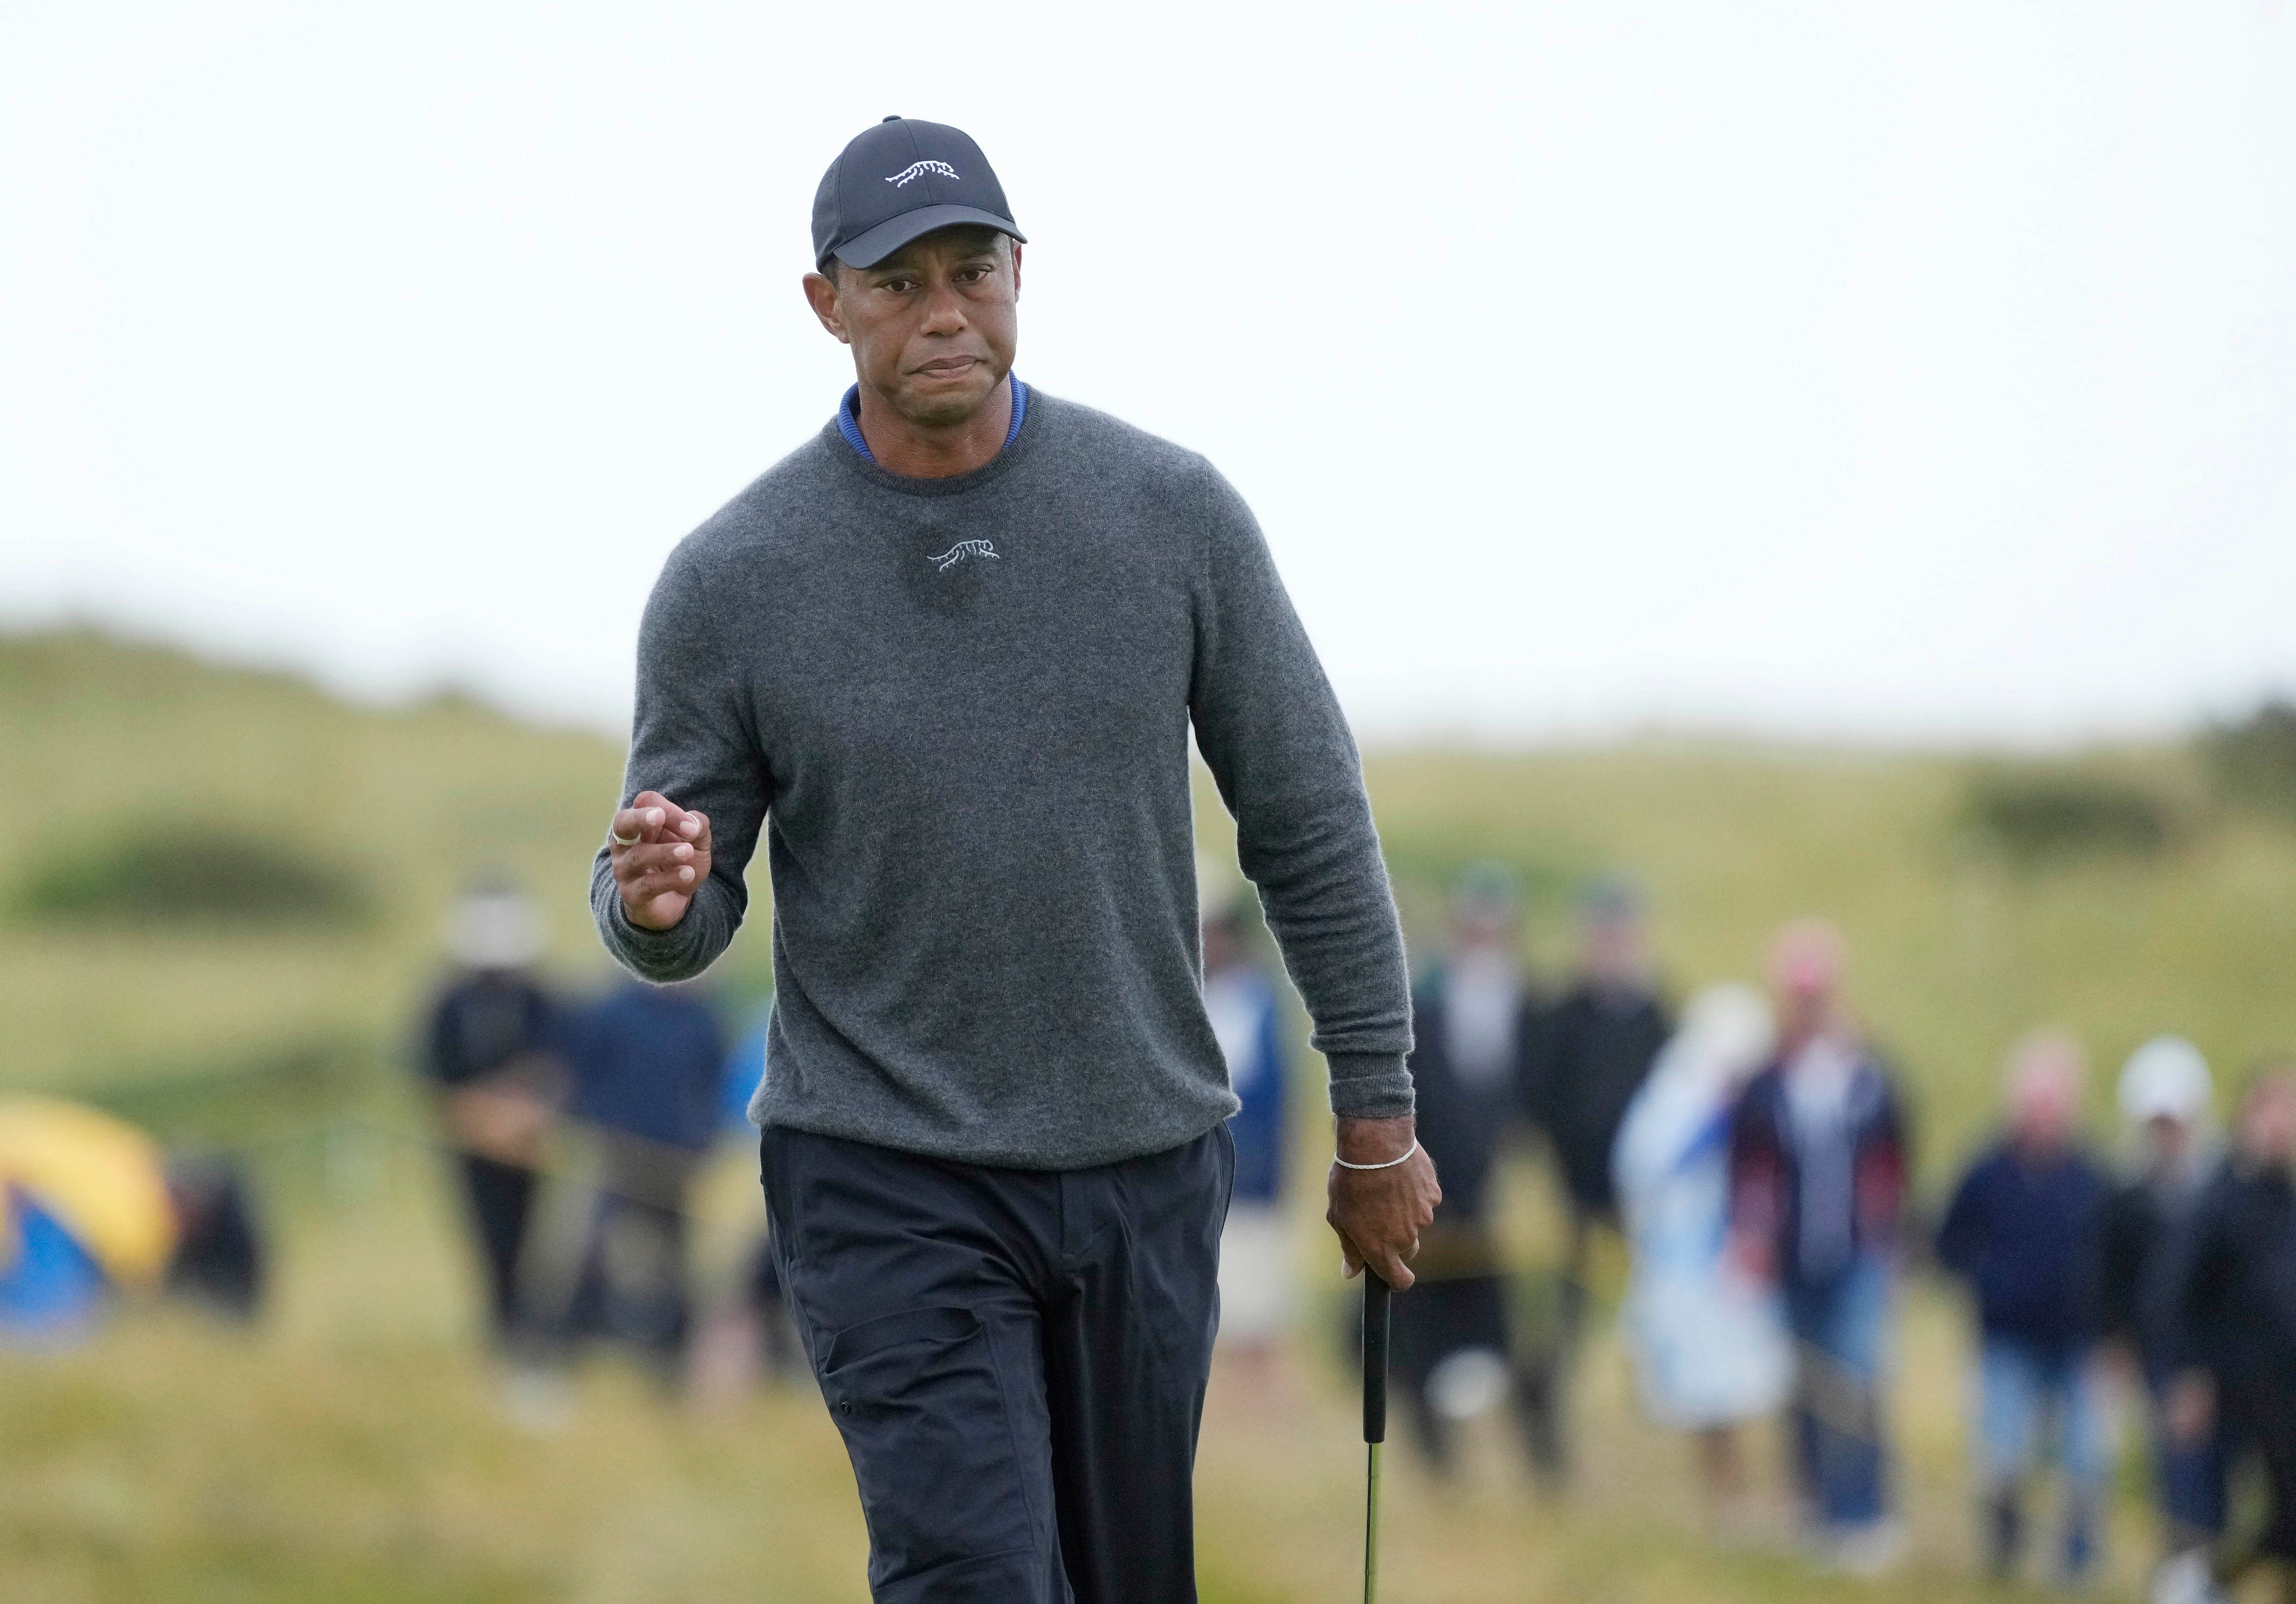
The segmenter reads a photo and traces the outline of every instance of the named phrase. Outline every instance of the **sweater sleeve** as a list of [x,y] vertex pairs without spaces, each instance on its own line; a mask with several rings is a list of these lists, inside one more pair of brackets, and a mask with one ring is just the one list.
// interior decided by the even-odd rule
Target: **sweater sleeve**
[[1253,517],[1234,488],[1207,470],[1208,496],[1195,604],[1196,634],[1190,709],[1200,750],[1236,824],[1241,867],[1258,889],[1269,927],[1313,1022],[1312,1044],[1330,1062],[1330,1105],[1340,1115],[1385,1118],[1411,1113],[1414,1101],[1404,1058],[1412,1044],[1410,1003],[1401,933],[1352,736]]
[[620,806],[649,789],[709,817],[712,839],[711,871],[676,925],[660,932],[630,923],[612,877],[608,848],[603,844],[594,862],[591,897],[594,919],[608,951],[627,969],[648,980],[668,983],[701,973],[726,950],[741,923],[748,903],[744,878],[769,802],[769,782],[739,676],[712,616],[710,589],[690,541],[671,556],[649,600],[640,630],[634,726]]

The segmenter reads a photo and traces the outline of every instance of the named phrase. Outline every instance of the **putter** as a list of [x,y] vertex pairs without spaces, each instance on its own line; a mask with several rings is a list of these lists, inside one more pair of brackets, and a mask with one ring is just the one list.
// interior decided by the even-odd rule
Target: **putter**
[[1364,1604],[1375,1604],[1381,1450],[1385,1436],[1391,1288],[1366,1265],[1363,1323],[1363,1430],[1367,1450],[1364,1591]]

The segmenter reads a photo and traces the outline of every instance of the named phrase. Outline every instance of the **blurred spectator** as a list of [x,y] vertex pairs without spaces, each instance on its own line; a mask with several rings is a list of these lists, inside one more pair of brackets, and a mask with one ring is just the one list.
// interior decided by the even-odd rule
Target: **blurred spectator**
[[763,1085],[774,1001],[770,993],[756,1009],[749,1027],[734,1044],[727,1059],[720,1091],[718,1116],[720,1128],[754,1148],[758,1142],[758,1128],[750,1117],[749,1109]]
[[[705,1409],[721,1406],[746,1395],[763,1378],[796,1375],[806,1369],[797,1334],[785,1309],[769,1221],[758,1235],[736,1289],[701,1321],[690,1348],[687,1383],[694,1404]],[[770,994],[727,1058],[718,1101],[720,1134],[732,1134],[754,1151],[759,1133],[747,1113],[765,1077],[773,1005]]]
[[1243,1106],[1228,1120],[1236,1154],[1232,1199],[1222,1236],[1218,1278],[1220,1303],[1219,1342],[1249,1384],[1267,1397],[1282,1388],[1281,1338],[1292,1315],[1293,1248],[1283,1207],[1289,1085],[1276,992],[1250,949],[1248,921],[1239,898],[1207,918],[1201,929],[1204,1007],[1227,1067],[1230,1087]]
[[1415,1046],[1409,1060],[1417,1095],[1417,1133],[1441,1176],[1443,1199],[1412,1268],[1417,1279],[1410,1295],[1396,1299],[1392,1315],[1392,1355],[1416,1442],[1439,1473],[1452,1465],[1452,1422],[1482,1412],[1506,1399],[1510,1383],[1508,1322],[1488,1221],[1492,1169],[1516,1099],[1532,1027],[1531,1005],[1521,962],[1520,892],[1512,872],[1495,863],[1470,869],[1452,897],[1450,950],[1445,963],[1428,975],[1414,1000]]
[[175,1227],[158,1149],[142,1132],[107,1114],[64,1100],[35,1096],[0,1097],[0,1343],[43,1347],[67,1346],[92,1333],[116,1292],[146,1290],[159,1281],[175,1246]]
[[2204,1549],[2224,1527],[2226,1510],[2226,1468],[2219,1428],[2213,1427],[2187,1443],[2167,1430],[2163,1415],[2176,1363],[2177,1300],[2194,1207],[2220,1161],[2207,1128],[2212,1084],[2205,1060],[2194,1046],[2173,1036],[2145,1043],[2128,1061],[2119,1086],[2120,1104],[2136,1142],[2136,1175],[2119,1189],[2107,1207],[2102,1249],[2100,1312],[2103,1330],[2128,1352],[2145,1387],[2167,1560]]
[[2093,1363],[2098,1305],[2097,1248],[2108,1184],[2077,1142],[2086,1068],[2079,1044],[2063,1034],[2041,1031],[2020,1044],[2009,1068],[2006,1133],[1970,1167],[1953,1197],[1935,1244],[1939,1264],[1969,1282],[1976,1297],[1980,1334],[1978,1419],[1988,1561],[1997,1578],[2014,1575],[2022,1551],[2025,1482],[2045,1442],[2054,1440],[2065,1492],[2061,1574],[2069,1585],[2085,1583],[2095,1561],[2106,1454]]
[[692,1402],[705,1411],[726,1405],[747,1395],[762,1379],[809,1375],[795,1328],[784,1306],[777,1264],[769,1232],[758,1240],[734,1293],[701,1323],[690,1349],[687,1379]]
[[572,1114],[590,1126],[603,1148],[603,1183],[564,1328],[570,1335],[625,1342],[645,1353],[666,1374],[676,1367],[688,1332],[686,1192],[718,1126],[726,1053],[720,1027],[695,981],[663,987],[632,979],[585,1013],[574,1032]]
[[242,1166],[227,1157],[193,1152],[170,1156],[165,1170],[176,1226],[176,1245],[165,1276],[168,1292],[236,1320],[250,1321],[258,1314],[265,1289],[266,1264],[264,1248]]
[[2203,1599],[2206,1581],[2229,1585],[2251,1568],[2266,1565],[2277,1571],[2283,1604],[2296,1604],[2296,1068],[2274,1067],[2259,1076],[2243,1103],[2231,1166],[2211,1183],[2195,1213],[2192,1249],[2181,1285],[2182,1350],[2190,1365],[2172,1387],[2167,1422],[2181,1441],[2198,1442],[2219,1418],[2226,1424],[2235,1453],[2252,1453],[2261,1462],[2270,1505],[2253,1552],[2216,1554],[2212,1565],[2197,1554],[2165,1570],[2163,1594]]
[[1569,1215],[1569,1241],[1553,1328],[1528,1369],[1524,1395],[1533,1454],[1548,1479],[1559,1479],[1567,1470],[1566,1394],[1570,1366],[1584,1324],[1593,1227],[1617,1220],[1611,1167],[1620,1123],[1672,1028],[1653,985],[1640,895],[1624,877],[1606,876],[1595,882],[1580,902],[1580,972],[1568,992],[1538,1019],[1522,1088],[1526,1112],[1548,1136]]
[[565,1085],[558,1010],[529,970],[544,948],[540,914],[524,896],[507,888],[486,885],[466,894],[449,918],[447,940],[460,970],[432,1002],[423,1066],[437,1090],[439,1112],[447,1140],[456,1154],[485,1276],[491,1330],[498,1344],[512,1345],[531,1327],[520,1280],[544,1147]]
[[1755,1524],[1737,1428],[1783,1407],[1792,1384],[1792,1356],[1775,1289],[1751,1279],[1725,1250],[1731,1112],[1748,1078],[1767,1062],[1775,1043],[1770,1009],[1752,987],[1726,984],[1700,992],[1626,1113],[1613,1158],[1616,1196],[1632,1255],[1632,1273],[1620,1318],[1646,1410],[1660,1425],[1694,1433],[1710,1526],[1726,1538],[1748,1534]]
[[1890,1510],[1882,1383],[1898,1264],[1908,1158],[1906,1133],[1892,1080],[1863,1039],[1843,1001],[1844,951],[1833,928],[1813,920],[1790,926],[1775,946],[1771,971],[1781,1037],[1777,1060],[1750,1084],[1734,1119],[1730,1163],[1733,1250],[1749,1273],[1778,1284],[1797,1347],[1798,1376],[1793,1417],[1797,1468],[1816,1553],[1833,1567],[1871,1575],[1893,1562],[1900,1538]]

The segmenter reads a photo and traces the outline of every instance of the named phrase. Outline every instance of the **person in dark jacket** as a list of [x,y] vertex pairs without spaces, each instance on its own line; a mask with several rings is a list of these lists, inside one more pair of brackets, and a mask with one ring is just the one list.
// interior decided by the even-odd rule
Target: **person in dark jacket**
[[1521,962],[1521,893],[1511,871],[1484,863],[1469,871],[1453,895],[1450,948],[1445,962],[1424,978],[1414,998],[1414,1048],[1407,1060],[1417,1093],[1417,1136],[1443,1175],[1443,1197],[1414,1263],[1417,1285],[1392,1306],[1393,1360],[1416,1444],[1439,1474],[1451,1468],[1453,1422],[1506,1396],[1510,1343],[1505,1295],[1490,1235],[1491,1178],[1514,1105],[1533,1025],[1533,1004]]
[[423,1067],[435,1089],[440,1121],[458,1164],[482,1263],[490,1327],[497,1344],[514,1346],[531,1332],[532,1320],[521,1274],[544,1145],[564,1088],[562,1020],[553,998],[530,971],[544,945],[540,914],[525,897],[509,888],[481,885],[462,897],[448,922],[448,946],[461,967],[431,1004],[424,1043]]
[[1895,1560],[1900,1533],[1890,1515],[1881,1376],[1897,1276],[1908,1161],[1906,1128],[1893,1081],[1859,1032],[1842,998],[1845,956],[1840,936],[1822,921],[1804,921],[1787,929],[1771,959],[1781,1047],[1775,1062],[1751,1082],[1734,1113],[1730,1157],[1731,1247],[1747,1274],[1778,1285],[1800,1357],[1793,1416],[1797,1469],[1816,1551],[1833,1567],[1857,1574],[1877,1574]]
[[2259,1076],[2243,1103],[2233,1165],[2212,1184],[2195,1212],[2193,1242],[2178,1297],[2185,1369],[2174,1386],[2169,1412],[2170,1428],[2187,1440],[2197,1440],[2219,1418],[2230,1424],[2235,1442],[2262,1462],[2271,1507],[2254,1552],[2215,1556],[2215,1581],[2228,1585],[2254,1565],[2269,1565],[2277,1571],[2284,1604],[2296,1604],[2296,1068],[2277,1067]]
[[1548,1136],[1577,1230],[1616,1216],[1611,1161],[1620,1125],[1674,1027],[1653,981],[1640,897],[1629,881],[1607,876],[1592,888],[1581,903],[1581,970],[1575,983],[1542,1018],[1526,1094],[1529,1115]]
[[1640,893],[1624,876],[1597,879],[1580,902],[1580,972],[1572,986],[1538,1018],[1526,1058],[1522,1101],[1525,1114],[1546,1137],[1570,1224],[1552,1328],[1528,1363],[1522,1384],[1525,1416],[1534,1461],[1546,1478],[1559,1481],[1567,1471],[1567,1386],[1585,1323],[1589,1254],[1595,1225],[1618,1222],[1611,1160],[1619,1130],[1673,1027],[1653,981]]
[[726,1047],[718,1019],[693,982],[661,987],[632,979],[587,1011],[577,1030],[572,1114],[590,1126],[603,1148],[604,1183],[567,1322],[570,1335],[628,1342],[668,1372],[676,1365],[685,1340],[690,1314],[685,1279],[686,1191],[718,1127]]
[[2145,1387],[2166,1566],[2209,1546],[2224,1527],[2226,1504],[2226,1466],[2220,1424],[2187,1443],[2167,1429],[2164,1413],[2177,1363],[2177,1299],[2194,1210],[2222,1161],[2207,1125],[2213,1085],[2205,1059],[2189,1042],[2166,1035],[2146,1043],[2127,1061],[2118,1090],[2120,1107],[2136,1143],[2136,1173],[2118,1188],[2105,1208],[2101,1250],[2099,1313],[2103,1333],[2128,1359]]
[[1972,1165],[1953,1197],[1934,1245],[1939,1264],[1968,1282],[1975,1297],[1980,1330],[1979,1411],[1980,1461],[1988,1566],[1997,1578],[2014,1575],[2022,1552],[2025,1484],[2043,1442],[2053,1441],[2065,1487],[2062,1578],[2075,1586],[2086,1582],[2095,1560],[2106,1458],[2093,1360],[2097,1318],[2097,1245],[2108,1183],[2079,1146],[2077,1134],[2085,1073],[2080,1049],[2068,1035],[2042,1031],[2022,1043],[2011,1061],[2006,1133]]

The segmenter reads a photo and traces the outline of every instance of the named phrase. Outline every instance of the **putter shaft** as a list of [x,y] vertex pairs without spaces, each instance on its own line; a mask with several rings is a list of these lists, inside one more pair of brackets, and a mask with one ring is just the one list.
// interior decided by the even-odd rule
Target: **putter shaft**
[[1381,1446],[1385,1437],[1390,1322],[1391,1288],[1367,1266],[1365,1270],[1363,1339],[1364,1373],[1364,1437],[1367,1446],[1364,1593],[1365,1604],[1376,1604],[1377,1547]]
[[1366,1523],[1364,1575],[1364,1604],[1375,1604],[1376,1592],[1381,1444],[1374,1442],[1367,1444]]

